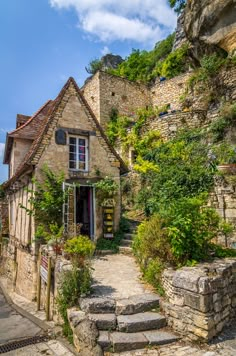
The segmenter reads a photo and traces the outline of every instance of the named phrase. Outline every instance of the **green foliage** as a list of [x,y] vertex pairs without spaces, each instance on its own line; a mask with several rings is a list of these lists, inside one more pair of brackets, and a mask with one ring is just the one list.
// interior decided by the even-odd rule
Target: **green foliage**
[[123,62],[119,65],[117,69],[108,71],[111,73],[118,76],[124,77],[130,80],[135,81],[141,81],[146,83],[150,81],[156,77],[156,68],[159,62],[163,61],[166,56],[171,53],[175,34],[173,34],[168,36],[165,40],[161,41],[156,44],[154,49],[150,51],[142,51],[133,49],[133,50],[129,57]]
[[124,217],[121,217],[120,223],[119,225],[119,229],[116,233],[115,231],[114,238],[112,239],[108,239],[102,238],[102,237],[97,240],[96,246],[96,250],[111,250],[115,252],[118,252],[120,244],[121,241],[124,235],[124,233],[129,231],[129,227],[127,221]]
[[219,144],[212,147],[212,151],[216,158],[215,159],[216,164],[235,164],[236,162],[236,146],[232,146],[232,145],[226,142],[223,142]]
[[37,226],[36,232],[35,235],[35,239],[40,241],[41,242],[45,242],[49,244],[50,245],[57,245],[62,242],[64,236],[63,233],[63,226],[59,227],[57,223],[53,223],[55,224],[48,224],[50,225],[45,228],[45,226],[41,224]]
[[102,201],[105,199],[112,198],[114,198],[118,191],[118,185],[112,178],[107,176],[103,179],[100,180],[96,183],[95,184],[97,195],[97,196],[101,202]]
[[64,179],[64,173],[60,172],[56,174],[53,172],[45,165],[42,170],[43,175],[41,180],[32,179],[35,186],[35,190],[27,190],[30,195],[29,202],[31,206],[31,210],[21,205],[21,208],[25,209],[29,215],[34,215],[37,223],[46,227],[52,224],[62,225],[62,210],[64,199],[64,194],[62,186]]
[[102,64],[101,60],[97,59],[96,57],[95,59],[91,60],[88,67],[85,68],[88,73],[94,75],[97,71],[102,69]]
[[109,140],[112,145],[115,145],[116,140],[121,137],[123,137],[122,138],[126,136],[126,131],[129,126],[131,122],[132,121],[128,118],[123,116],[119,117],[118,115],[118,111],[116,109],[112,109],[110,116],[110,120],[107,125],[106,130],[106,134]]
[[226,133],[230,128],[235,127],[236,123],[236,104],[225,104],[221,110],[219,118],[211,124],[210,129],[211,134],[212,132],[212,136],[213,142],[217,142],[223,140],[225,136]]
[[91,270],[89,265],[85,265],[82,269],[79,269],[74,266],[72,270],[63,272],[63,276],[60,287],[58,295],[56,302],[58,307],[59,312],[64,321],[63,328],[64,335],[68,337],[69,340],[72,344],[73,340],[73,333],[70,327],[67,316],[67,309],[72,307],[76,305],[79,297],[83,294],[88,294],[90,290],[91,284]]
[[163,62],[159,63],[156,67],[155,71],[156,75],[160,75],[168,78],[172,78],[178,75],[187,71],[188,69],[188,63],[187,59],[188,53],[188,45],[185,44],[180,48],[170,53]]
[[178,13],[180,13],[185,6],[186,4],[186,0],[168,0],[169,3],[172,8],[174,8],[174,10]]
[[74,237],[66,241],[64,248],[64,251],[69,254],[72,258],[72,260],[76,265],[83,266],[84,262],[86,258],[91,257],[95,249],[95,246],[93,242],[86,236],[85,236],[79,235],[81,236]]
[[225,58],[216,53],[213,54],[208,56],[207,55],[203,56],[201,60],[200,61],[200,68],[196,69],[195,71],[189,79],[188,81],[188,85],[191,89],[197,84],[201,83],[205,84],[205,88],[207,88],[207,84],[209,84],[210,80],[212,83],[212,78],[218,73],[220,69],[227,61]]
[[144,160],[152,163],[156,168],[156,170],[147,171],[142,176],[142,189],[139,194],[138,200],[139,204],[144,210],[147,216],[151,215],[156,212],[159,212],[161,208],[165,209],[173,202],[185,196],[193,197],[199,195],[200,193],[209,191],[214,183],[214,168],[208,158],[209,148],[207,144],[203,142],[203,134],[198,130],[191,130],[178,133],[176,137],[169,141],[156,143],[156,148],[152,149],[144,156]]

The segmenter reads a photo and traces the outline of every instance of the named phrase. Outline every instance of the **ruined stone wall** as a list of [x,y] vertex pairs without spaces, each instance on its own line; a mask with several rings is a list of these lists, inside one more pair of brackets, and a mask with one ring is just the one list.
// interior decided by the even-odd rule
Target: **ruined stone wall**
[[162,305],[168,320],[168,325],[188,339],[196,341],[208,341],[221,332],[223,328],[236,314],[236,259],[227,259],[223,260],[217,260],[212,263],[199,264],[195,267],[185,267],[175,271],[171,269],[165,270],[163,274],[163,285],[167,299]]
[[132,112],[134,112],[138,109],[151,105],[150,94],[146,85],[135,82],[103,72],[97,72],[84,86],[82,89],[84,95],[89,104],[96,115],[103,128],[105,128],[107,123],[110,119],[111,110],[115,108],[118,110],[120,115],[128,115]]
[[105,127],[110,118],[111,109],[116,108],[120,115],[127,115],[134,112],[138,109],[151,105],[150,95],[147,87],[143,84],[136,83],[119,77],[100,72],[100,106],[101,110],[100,114],[102,127]]
[[81,90],[86,100],[92,109],[95,115],[99,121],[100,123],[100,78],[99,73],[98,71],[95,75],[85,81],[85,83]]
[[181,102],[180,97],[185,93],[187,82],[190,76],[191,76],[191,72],[189,72],[179,76],[160,82],[159,79],[156,82],[150,89],[152,105],[160,107],[160,108],[170,103],[172,110],[179,110],[181,107]]

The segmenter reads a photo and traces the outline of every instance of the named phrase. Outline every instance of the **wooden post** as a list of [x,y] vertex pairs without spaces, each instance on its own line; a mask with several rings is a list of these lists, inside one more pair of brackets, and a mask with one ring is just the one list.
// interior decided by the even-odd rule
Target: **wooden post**
[[37,311],[41,310],[40,309],[41,292],[41,276],[40,272],[41,262],[41,245],[39,250],[38,267],[38,271],[37,288]]
[[47,283],[46,300],[46,320],[49,321],[50,319],[50,297],[51,281],[51,257],[48,257],[48,270]]

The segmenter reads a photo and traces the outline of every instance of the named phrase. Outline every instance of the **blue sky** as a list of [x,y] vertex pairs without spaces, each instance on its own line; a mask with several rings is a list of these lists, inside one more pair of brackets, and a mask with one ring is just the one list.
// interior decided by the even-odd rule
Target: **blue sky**
[[[104,54],[109,53],[118,54],[125,58],[135,48],[150,50],[157,41],[164,38],[176,28],[176,16],[167,4],[167,0],[65,0],[12,0],[10,1],[1,1],[0,8],[0,108],[0,162],[2,162],[6,132],[10,131],[15,128],[15,121],[17,113],[32,115],[46,100],[55,98],[69,76],[73,76],[80,87],[88,75],[84,69],[92,59],[99,58]],[[0,163],[0,183],[7,179],[7,166]]]

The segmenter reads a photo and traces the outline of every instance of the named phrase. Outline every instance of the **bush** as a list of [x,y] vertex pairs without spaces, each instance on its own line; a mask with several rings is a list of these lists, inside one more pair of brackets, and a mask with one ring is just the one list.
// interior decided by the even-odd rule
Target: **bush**
[[145,221],[138,226],[137,234],[134,239],[133,244],[133,249],[135,254],[143,266],[145,266],[148,260],[153,258],[157,258],[161,261],[172,261],[173,257],[171,251],[170,240],[168,236],[168,232],[165,227],[167,225],[165,220],[160,217],[161,216],[157,214],[152,216],[149,220]]
[[179,75],[180,74],[185,72],[188,68],[188,63],[186,63],[188,51],[188,45],[183,45],[182,47],[170,53],[164,61],[160,63],[159,64],[156,69],[156,73],[163,76],[168,78],[172,78]]
[[68,337],[69,340],[72,344],[73,340],[73,333],[70,327],[67,316],[67,309],[72,307],[76,305],[80,296],[81,295],[86,294],[90,291],[91,283],[91,270],[88,265],[81,269],[74,266],[72,270],[64,272],[61,284],[56,302],[58,307],[58,310],[64,322],[63,327],[63,331],[64,335]]
[[87,236],[83,236],[81,235],[70,239],[66,241],[64,248],[65,252],[69,254],[72,258],[72,260],[75,264],[79,266],[83,266],[86,258],[91,257],[95,249],[95,245]]

